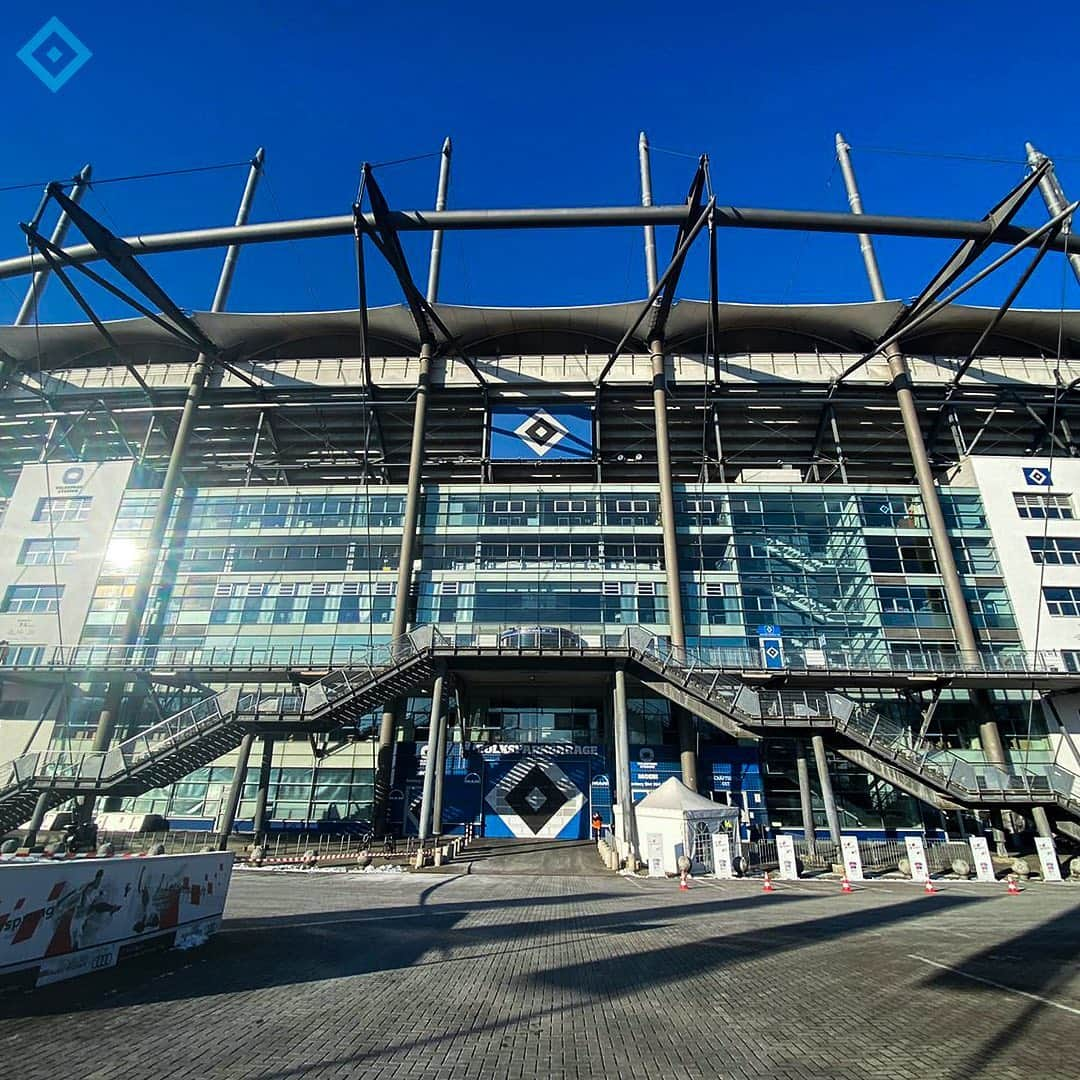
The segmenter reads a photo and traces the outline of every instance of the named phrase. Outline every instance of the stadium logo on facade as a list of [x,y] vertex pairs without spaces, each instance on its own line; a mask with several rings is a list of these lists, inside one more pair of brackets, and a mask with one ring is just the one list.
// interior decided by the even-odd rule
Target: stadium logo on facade
[[53,15],[16,54],[26,67],[53,93],[59,90],[92,58],[92,53],[78,37],[58,18]]
[[1023,473],[1026,484],[1030,486],[1039,486],[1048,487],[1052,485],[1051,473],[1049,468],[1035,467],[1023,468]]
[[491,437],[490,452],[492,460],[591,460],[593,453],[592,413],[589,407],[552,405],[547,407],[496,406],[491,409]]

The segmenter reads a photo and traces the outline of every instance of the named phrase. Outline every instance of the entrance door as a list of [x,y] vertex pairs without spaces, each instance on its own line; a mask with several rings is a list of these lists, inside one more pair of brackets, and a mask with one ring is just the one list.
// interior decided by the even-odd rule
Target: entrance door
[[591,767],[589,759],[559,756],[545,756],[540,752],[495,762],[488,768],[484,805],[484,835],[488,837],[515,837],[521,839],[587,839],[589,835],[589,791]]

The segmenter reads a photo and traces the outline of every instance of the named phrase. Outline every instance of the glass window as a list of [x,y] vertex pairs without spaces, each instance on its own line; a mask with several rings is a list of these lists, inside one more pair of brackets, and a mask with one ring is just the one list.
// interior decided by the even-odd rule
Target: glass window
[[63,565],[70,561],[71,556],[78,550],[79,538],[45,538],[24,540],[18,561],[20,565]]
[[1028,493],[1013,493],[1019,517],[1027,519],[1075,519],[1070,494],[1046,493]]
[[1055,565],[1080,565],[1080,537],[1028,537],[1028,543],[1033,560],[1036,564]]
[[49,522],[56,523],[85,521],[88,517],[93,497],[85,496],[67,497],[40,498],[37,503],[33,517],[34,522]]
[[48,585],[26,586],[9,586],[5,595],[2,609],[4,613],[31,613],[38,614],[58,611],[59,601],[65,586]]
[[1075,617],[1080,616],[1080,588],[1062,587],[1044,587],[1042,592],[1050,616]]

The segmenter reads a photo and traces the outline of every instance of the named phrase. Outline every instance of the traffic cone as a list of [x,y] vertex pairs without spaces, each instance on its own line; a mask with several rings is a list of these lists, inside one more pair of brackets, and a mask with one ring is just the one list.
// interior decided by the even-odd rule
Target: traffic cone
[[769,872],[765,871],[762,891],[765,893],[770,893],[774,892],[774,887]]
[[841,891],[844,893],[852,893],[853,889],[851,884],[849,880],[845,875],[842,880],[841,885]]
[[934,886],[933,882],[928,878],[924,886],[924,892],[928,895],[932,895],[937,894],[938,890]]
[[1008,882],[1007,893],[1010,895],[1019,895],[1022,891],[1019,885],[1018,878],[1014,875],[1010,875]]

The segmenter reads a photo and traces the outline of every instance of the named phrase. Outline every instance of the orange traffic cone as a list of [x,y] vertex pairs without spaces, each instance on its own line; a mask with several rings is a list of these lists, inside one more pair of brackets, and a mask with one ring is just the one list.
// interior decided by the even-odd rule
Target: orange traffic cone
[[928,878],[924,886],[924,892],[928,895],[932,895],[937,894],[938,890],[934,886],[933,882]]
[[770,893],[774,892],[774,887],[769,872],[766,871],[764,875],[763,886],[762,891],[765,893]]
[[1011,875],[1008,879],[1007,893],[1010,895],[1019,895],[1022,891],[1019,885],[1018,879],[1015,875]]
[[842,880],[841,885],[841,891],[844,893],[852,893],[853,889],[851,884],[849,880],[845,875]]

